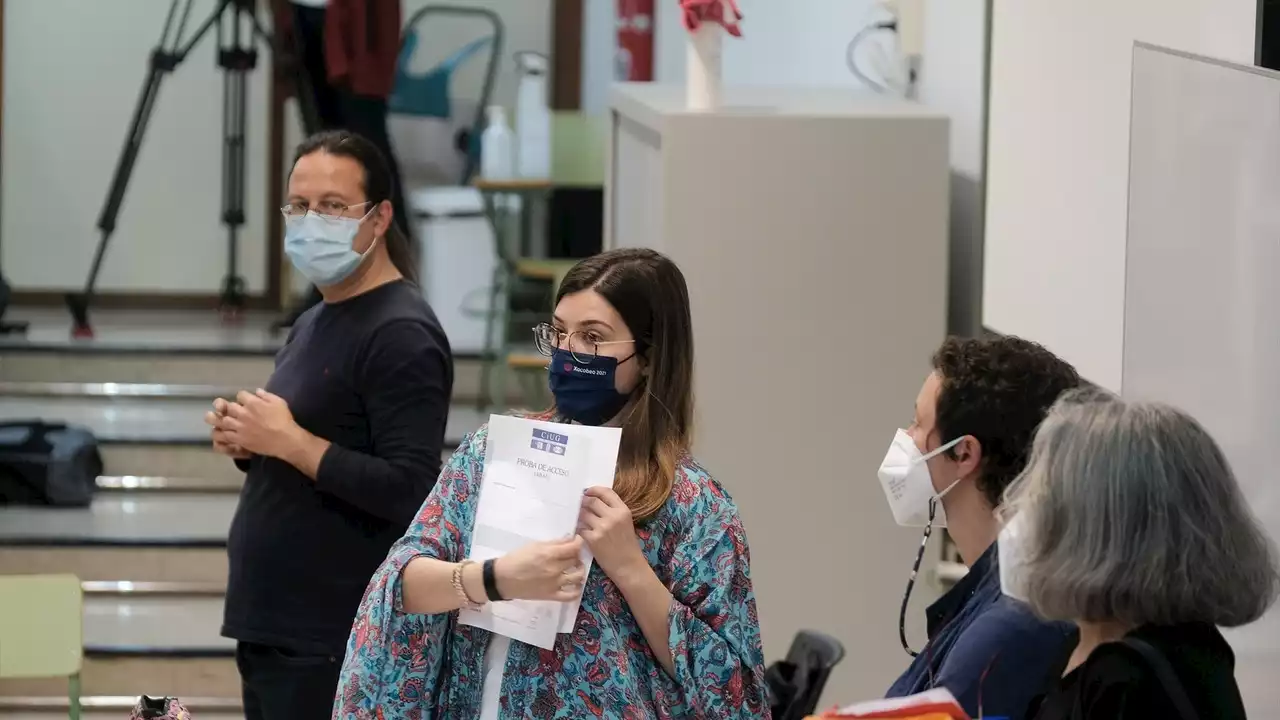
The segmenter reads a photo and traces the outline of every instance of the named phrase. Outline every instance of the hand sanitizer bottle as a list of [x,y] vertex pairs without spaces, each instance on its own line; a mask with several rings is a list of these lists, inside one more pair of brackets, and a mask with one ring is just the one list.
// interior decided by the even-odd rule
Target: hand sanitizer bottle
[[516,131],[518,139],[517,158],[517,173],[521,178],[540,179],[549,178],[551,174],[552,157],[551,140],[551,114],[548,97],[548,78],[549,62],[547,57],[540,53],[525,51],[516,54],[519,77],[516,112]]
[[515,137],[507,122],[505,110],[502,106],[492,105],[487,108],[487,125],[481,137],[481,175],[484,180],[502,180],[514,178],[515,146]]

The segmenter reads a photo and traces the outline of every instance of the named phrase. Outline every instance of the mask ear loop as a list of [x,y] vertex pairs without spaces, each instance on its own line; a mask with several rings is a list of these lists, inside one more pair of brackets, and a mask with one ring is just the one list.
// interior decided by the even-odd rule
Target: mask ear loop
[[906,637],[905,622],[910,598],[924,555],[932,530],[932,525],[935,519],[938,501],[937,497],[930,497],[929,506],[928,520],[923,533],[921,544],[918,550],[906,588],[900,610],[899,625],[899,633],[901,645],[908,655],[914,659],[919,654],[911,648]]

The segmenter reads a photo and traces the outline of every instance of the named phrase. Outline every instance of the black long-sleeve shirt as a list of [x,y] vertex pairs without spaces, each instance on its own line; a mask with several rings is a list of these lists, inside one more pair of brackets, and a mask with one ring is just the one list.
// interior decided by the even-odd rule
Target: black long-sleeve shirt
[[[1054,684],[1033,716],[1036,720],[1137,720],[1186,718],[1172,699],[1172,690],[1161,681],[1159,673],[1146,657],[1123,641],[1100,644],[1079,667],[1061,677],[1076,643],[1072,642],[1064,650],[1056,668],[1061,679]],[[1235,658],[1230,646],[1215,626],[1202,623],[1187,623],[1173,626],[1143,625],[1126,636],[1143,641],[1162,656],[1172,676],[1171,681],[1180,685],[1192,712],[1204,720],[1246,720],[1246,711],[1235,677]]]
[[230,568],[222,633],[228,637],[302,652],[341,656],[365,586],[395,541],[401,537],[434,484],[439,472],[453,378],[452,353],[438,321],[415,286],[400,280],[337,304],[322,303],[306,312],[294,326],[287,344],[280,351],[266,389],[284,399],[300,427],[332,444],[323,457],[314,481],[283,460],[257,457],[242,465],[248,472],[231,529],[228,548]]

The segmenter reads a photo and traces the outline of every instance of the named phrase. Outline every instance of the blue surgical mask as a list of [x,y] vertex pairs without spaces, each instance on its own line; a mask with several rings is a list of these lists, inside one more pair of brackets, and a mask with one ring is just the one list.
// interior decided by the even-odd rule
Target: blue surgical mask
[[600,426],[612,419],[626,406],[630,396],[618,392],[615,385],[617,366],[635,356],[629,356],[621,361],[616,358],[598,355],[585,364],[579,363],[568,350],[557,349],[552,355],[549,367],[549,386],[554,397],[558,414],[569,420],[591,426]]
[[350,277],[372,251],[374,244],[363,254],[353,250],[354,240],[366,215],[359,219],[349,218],[325,219],[309,212],[301,218],[286,223],[285,250],[295,267],[312,283],[321,287],[335,285]]

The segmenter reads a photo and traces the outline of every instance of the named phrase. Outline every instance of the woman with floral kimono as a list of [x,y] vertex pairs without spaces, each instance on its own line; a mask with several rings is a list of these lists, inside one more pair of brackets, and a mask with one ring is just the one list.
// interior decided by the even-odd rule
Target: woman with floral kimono
[[[648,249],[610,251],[578,263],[560,284],[553,321],[534,328],[538,348],[549,360],[549,383],[555,402],[548,419],[623,428],[614,488],[593,487],[584,496],[577,537],[569,540],[531,544],[482,565],[467,560],[484,465],[485,428],[461,443],[405,537],[399,541],[372,580],[354,623],[333,717],[346,720],[549,718],[760,718],[768,716],[760,637],[745,534],[734,501],[689,454],[693,412],[692,390],[693,344],[687,287],[672,261]],[[458,623],[456,610],[498,600],[573,600],[582,595],[573,633],[559,635],[553,650],[544,650]],[[585,543],[596,562],[586,576],[578,554]]]

